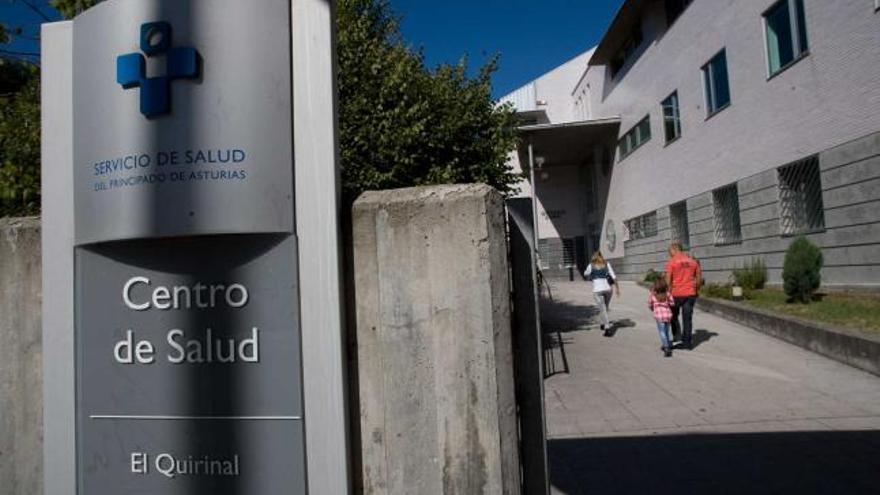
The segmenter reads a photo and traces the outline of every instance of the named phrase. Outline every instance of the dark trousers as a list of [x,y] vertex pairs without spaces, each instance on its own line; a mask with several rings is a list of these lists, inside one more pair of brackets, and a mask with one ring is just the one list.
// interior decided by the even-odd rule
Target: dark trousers
[[[686,297],[675,297],[672,309],[672,331],[674,339],[679,340],[688,345],[692,343],[693,329],[693,310],[698,296],[690,296]],[[681,314],[682,323],[679,323],[679,314]]]

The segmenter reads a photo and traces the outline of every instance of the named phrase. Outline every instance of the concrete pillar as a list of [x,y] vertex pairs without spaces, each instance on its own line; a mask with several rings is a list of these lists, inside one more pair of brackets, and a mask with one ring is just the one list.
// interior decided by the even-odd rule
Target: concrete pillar
[[41,320],[41,259],[40,224],[38,219],[28,218],[16,219],[0,219],[0,493],[11,495],[34,495],[43,493],[42,446],[42,343]]
[[367,494],[520,494],[520,482],[511,339],[509,285],[502,197],[486,185],[454,185],[364,193],[353,207],[353,231],[363,492]]

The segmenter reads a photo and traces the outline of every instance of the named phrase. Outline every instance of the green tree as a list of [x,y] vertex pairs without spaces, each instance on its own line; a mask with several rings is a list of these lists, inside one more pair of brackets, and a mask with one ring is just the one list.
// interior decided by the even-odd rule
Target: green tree
[[805,303],[811,302],[814,294],[820,286],[821,280],[821,271],[823,264],[823,256],[820,248],[811,242],[804,236],[800,236],[793,241],[787,250],[785,256],[782,276],[786,295],[793,300]]
[[40,115],[39,100],[40,90],[38,69],[28,63],[4,58],[0,58],[0,216],[37,214],[39,210],[40,170]]
[[[349,202],[364,190],[446,183],[485,182],[508,194],[519,177],[512,174],[507,159],[516,144],[514,111],[508,106],[496,106],[491,97],[491,76],[497,67],[497,58],[490,61],[473,77],[467,76],[467,60],[463,59],[456,65],[442,65],[433,70],[426,67],[422,52],[409,48],[400,35],[399,18],[392,12],[387,0],[338,0],[337,5],[339,113],[339,134],[343,193]],[[95,4],[100,0],[53,0],[52,4],[62,15],[70,17]]]
[[63,16],[69,19],[103,0],[51,0],[51,5]]
[[495,59],[482,67],[474,79],[467,76],[465,59],[454,65],[443,65],[434,70],[427,69],[421,52],[411,50],[402,40],[399,29],[399,19],[392,13],[386,0],[340,0],[337,5],[340,115],[340,141],[343,190],[347,198],[352,199],[363,190],[445,183],[485,182],[504,192],[509,192],[517,178],[512,174],[507,162],[508,153],[515,148],[515,118],[511,107],[497,107],[491,99],[491,76],[497,65]]

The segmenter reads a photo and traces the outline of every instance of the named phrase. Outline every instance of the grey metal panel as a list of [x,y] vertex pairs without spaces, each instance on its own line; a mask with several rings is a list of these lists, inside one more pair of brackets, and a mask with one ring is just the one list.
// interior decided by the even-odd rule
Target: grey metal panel
[[75,398],[74,389],[74,265],[73,252],[74,238],[73,193],[70,185],[73,181],[73,128],[72,57],[73,27],[71,22],[43,24],[41,32],[41,106],[42,221],[43,393],[44,421],[43,425],[44,489],[46,495],[69,495],[76,483],[74,417]]
[[[160,493],[171,495],[265,493],[305,494],[305,460],[298,299],[296,237],[283,235],[217,236],[97,244],[76,249],[76,284],[77,454],[79,494]],[[165,301],[157,297],[164,286]],[[138,470],[134,464],[140,458],[144,462]],[[186,461],[207,461],[204,466]]]
[[351,491],[349,456],[346,362],[344,355],[344,335],[339,226],[339,171],[337,157],[335,44],[333,2],[325,0],[292,0],[293,83],[295,176],[297,222],[300,256],[301,304],[306,429],[309,492],[313,494],[345,494]]
[[[259,9],[239,0],[111,0],[89,9],[74,20],[74,131],[76,234],[78,243],[138,238],[227,233],[293,232],[290,63],[290,0],[261,0]],[[117,82],[117,56],[139,52],[143,24],[162,20],[171,26],[171,48],[192,47],[198,51],[199,78],[171,81],[171,113],[148,118],[141,114],[139,101],[146,88],[123,89]],[[146,74],[165,75],[166,67],[156,67],[165,56],[147,58]]]
[[543,346],[534,252],[531,246],[533,237],[532,204],[528,198],[518,198],[507,201],[510,250],[510,264],[513,292],[513,328],[514,366],[516,381],[516,392],[521,434],[520,449],[523,477],[523,493],[534,494],[547,494],[549,489],[549,478],[546,439],[546,431],[543,393]]

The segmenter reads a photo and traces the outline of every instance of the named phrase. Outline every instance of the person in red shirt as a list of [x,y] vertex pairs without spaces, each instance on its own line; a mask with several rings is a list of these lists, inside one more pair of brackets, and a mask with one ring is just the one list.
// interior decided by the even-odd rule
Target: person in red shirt
[[[702,284],[702,271],[699,263],[684,252],[681,242],[673,242],[668,249],[670,258],[665,267],[665,278],[674,302],[672,309],[672,328],[674,341],[680,339],[685,349],[691,349],[693,342],[693,311],[698,295],[699,288]],[[679,314],[681,314],[681,324],[679,324]]]

